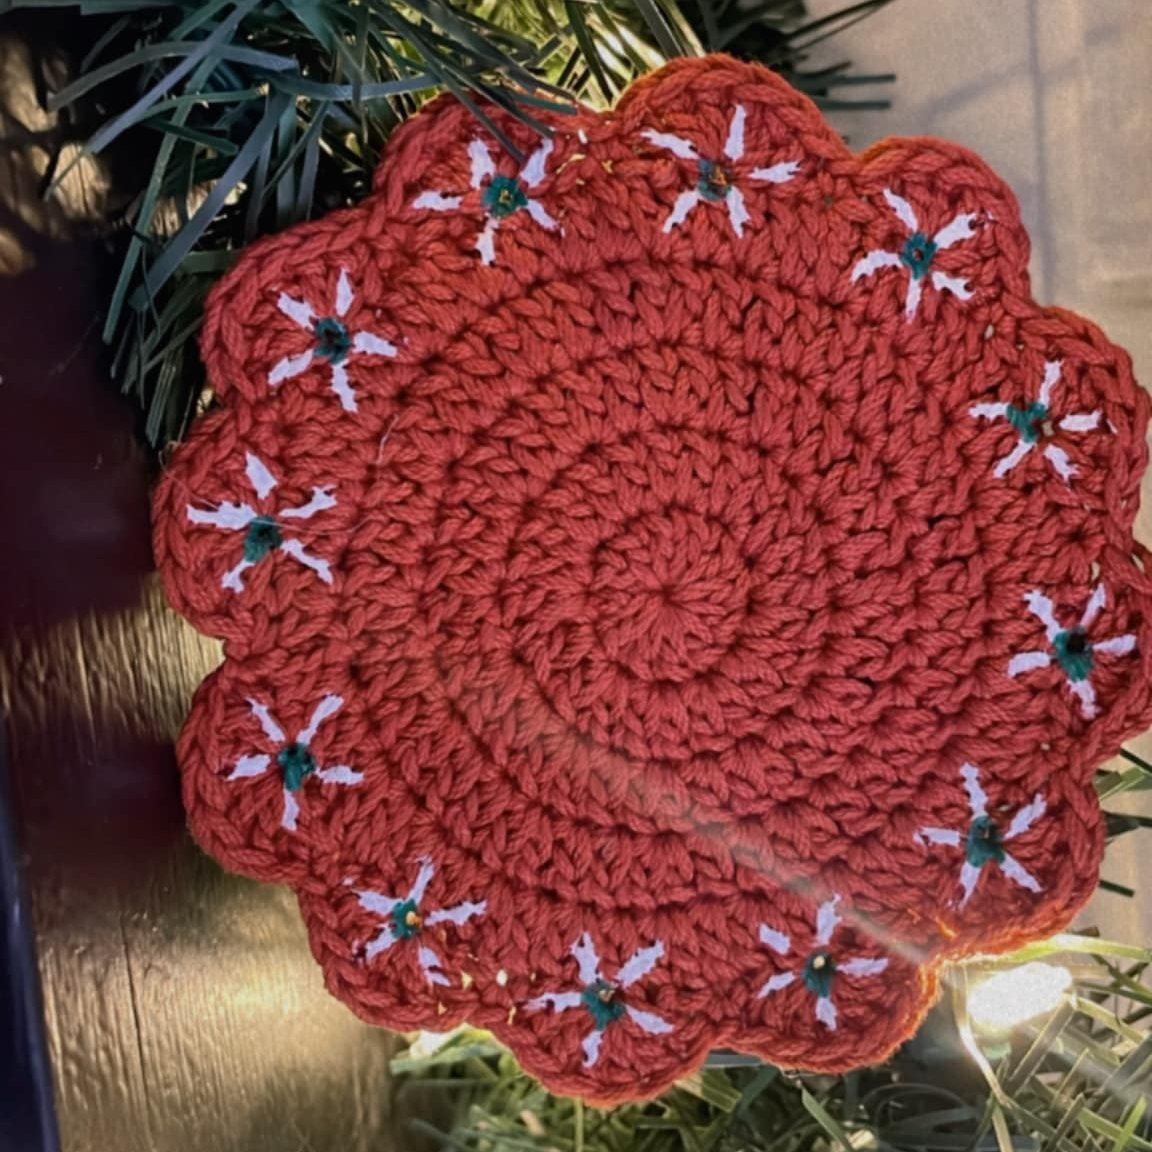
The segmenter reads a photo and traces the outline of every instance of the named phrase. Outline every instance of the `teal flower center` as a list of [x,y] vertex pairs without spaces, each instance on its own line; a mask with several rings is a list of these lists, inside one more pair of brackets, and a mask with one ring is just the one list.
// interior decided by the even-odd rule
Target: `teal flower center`
[[712,201],[720,201],[726,199],[731,190],[732,183],[730,174],[724,166],[709,160],[701,159],[698,164],[699,172],[697,191],[704,199]]
[[498,174],[489,182],[482,195],[482,203],[488,214],[498,219],[507,217],[528,205],[528,197],[518,179]]
[[1075,627],[1057,633],[1052,642],[1058,662],[1070,681],[1081,681],[1087,679],[1093,667],[1094,661],[1092,646],[1083,628]]
[[248,525],[244,539],[244,559],[251,564],[255,564],[281,545],[282,537],[279,526],[273,518],[265,516],[257,516]]
[[914,279],[919,280],[927,273],[937,251],[937,245],[921,232],[916,232],[907,239],[900,253],[900,260],[909,270]]
[[827,998],[830,994],[836,966],[832,956],[825,949],[819,949],[811,954],[806,961],[803,970],[802,977],[805,987],[819,998]]
[[599,979],[585,988],[581,996],[582,1004],[592,1016],[597,1030],[602,1031],[611,1023],[625,1015],[625,1006],[618,998],[614,987],[605,981]]
[[1048,408],[1036,400],[1023,409],[1008,404],[1006,417],[1022,440],[1030,444],[1036,443],[1048,433],[1045,424],[1049,416]]
[[324,317],[316,322],[313,332],[316,343],[315,353],[319,356],[337,364],[345,360],[351,349],[352,341],[347,327],[337,319],[330,317]]
[[285,787],[291,792],[297,791],[302,785],[305,779],[316,771],[316,763],[305,744],[293,743],[284,747],[277,755],[276,760],[282,772]]
[[392,912],[393,930],[397,938],[404,940],[414,937],[421,931],[424,919],[420,916],[415,900],[409,899],[396,904]]
[[981,868],[988,862],[1001,863],[1005,857],[1002,835],[998,826],[988,816],[982,816],[973,820],[967,839],[965,851],[967,862],[975,868]]

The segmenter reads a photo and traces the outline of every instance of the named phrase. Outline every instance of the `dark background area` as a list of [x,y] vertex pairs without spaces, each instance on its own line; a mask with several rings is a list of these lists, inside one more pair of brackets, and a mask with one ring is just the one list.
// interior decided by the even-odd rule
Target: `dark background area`
[[[6,744],[10,796],[0,795],[16,837],[2,885],[6,931],[38,954],[43,1004],[43,1030],[64,1152],[145,1152],[299,1150],[354,1152],[390,1147],[390,1035],[361,1024],[324,992],[291,893],[225,875],[193,845],[185,829],[173,743],[195,684],[219,661],[219,652],[166,608],[153,569],[149,539],[149,486],[154,465],[140,445],[135,407],[111,384],[100,329],[119,242],[100,222],[115,196],[114,172],[90,163],[74,171],[59,202],[47,206],[39,197],[41,177],[65,127],[36,110],[36,83],[68,61],[56,35],[78,21],[0,19],[0,515],[9,537],[0,564],[0,741]],[[28,1005],[36,1024],[36,984],[20,983],[17,952],[0,954],[1,990],[13,985],[0,1021],[24,1051],[20,1064],[0,1042],[1,1152],[23,1152],[36,1128],[51,1132],[26,1073],[36,1070],[35,1035],[10,1015]],[[22,879],[30,898],[31,921],[19,920],[14,885]]]

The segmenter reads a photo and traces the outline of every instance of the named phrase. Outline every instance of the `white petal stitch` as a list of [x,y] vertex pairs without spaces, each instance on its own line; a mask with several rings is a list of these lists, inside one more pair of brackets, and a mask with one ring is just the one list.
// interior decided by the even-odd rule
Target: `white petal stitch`
[[318,317],[312,305],[282,292],[278,299],[278,309],[299,327],[309,332],[314,340],[313,347],[306,351],[284,357],[268,373],[269,386],[275,388],[285,381],[304,373],[318,360],[328,362],[330,366],[330,386],[346,411],[356,412],[358,408],[354,390],[348,382],[347,361],[352,355],[371,355],[391,358],[396,356],[398,350],[392,342],[371,332],[351,329],[343,322],[356,298],[347,270],[341,268],[331,315]]
[[883,193],[886,201],[908,234],[908,238],[899,251],[875,250],[868,253],[854,265],[851,275],[852,282],[874,275],[884,269],[903,266],[909,273],[905,302],[905,316],[910,321],[916,316],[922,296],[924,280],[928,280],[937,292],[948,292],[964,302],[974,295],[965,281],[935,269],[928,275],[936,254],[974,236],[973,223],[977,217],[972,213],[960,213],[930,238],[921,231],[917,215],[912,204],[886,187]]
[[974,419],[1007,420],[1018,434],[1018,440],[1010,453],[999,460],[992,474],[999,480],[1014,469],[1037,447],[1056,473],[1068,485],[1078,473],[1066,451],[1051,440],[1056,431],[1079,434],[1099,430],[1102,424],[1101,412],[1097,411],[1056,416],[1052,412],[1052,395],[1061,378],[1062,364],[1058,361],[1047,361],[1037,400],[1020,407],[1006,403],[980,403],[971,407],[968,412]]
[[[799,970],[773,974],[759,989],[758,997],[763,998],[801,982],[807,990],[815,996],[814,1013],[817,1020],[832,1032],[837,1029],[837,1013],[832,993],[836,977],[842,975],[857,978],[877,977],[887,969],[889,962],[886,957],[855,957],[845,960],[831,947],[837,929],[843,920],[837,909],[841,897],[834,896],[818,907],[813,938],[814,947]],[[792,955],[792,942],[787,934],[762,924],[759,931],[761,941],[779,956]]]
[[1099,657],[1118,658],[1132,653],[1136,647],[1136,637],[1130,633],[1098,641],[1089,639],[1088,633],[1106,602],[1106,593],[1103,585],[1098,585],[1090,596],[1079,624],[1064,629],[1058,621],[1051,600],[1036,589],[1029,592],[1023,597],[1029,610],[1043,625],[1050,651],[1031,650],[1015,654],[1008,663],[1007,675],[1013,678],[1057,664],[1064,674],[1067,688],[1079,702],[1084,720],[1093,720],[1099,711],[1091,676]]
[[[529,191],[539,186],[547,174],[547,163],[554,147],[552,139],[545,140],[530,156],[516,177],[500,175],[488,145],[481,138],[475,138],[469,143],[470,186],[473,191],[479,191],[484,223],[474,244],[484,265],[496,263],[496,234],[503,220],[522,210],[543,230],[564,233],[559,223],[538,199],[529,195]],[[446,212],[462,210],[467,202],[465,196],[425,190],[412,201],[413,209]]]
[[435,874],[435,866],[429,858],[419,860],[418,876],[406,896],[395,897],[369,890],[361,890],[356,893],[361,907],[384,920],[376,934],[364,947],[365,960],[370,961],[399,943],[415,939],[417,960],[429,984],[436,986],[449,986],[452,981],[444,971],[442,958],[427,942],[423,934],[425,928],[445,924],[459,926],[485,913],[486,901],[466,902],[450,907],[422,911],[428,885]]
[[264,500],[277,485],[275,478],[264,463],[252,453],[246,453],[246,475],[258,498]]
[[791,947],[791,941],[787,934],[775,930],[766,925],[762,924],[759,931],[760,941],[780,955],[787,955]]
[[[712,202],[726,204],[730,226],[738,239],[753,218],[747,207],[744,191],[740,186],[731,167],[745,159],[746,108],[738,103],[733,111],[723,152],[723,161],[702,157],[692,142],[671,134],[648,129],[640,134],[650,143],[672,154],[679,159],[695,163],[697,167],[695,186],[678,194],[671,211],[664,221],[662,231],[667,234],[682,224],[700,203]],[[798,161],[785,161],[766,168],[758,167],[745,172],[748,180],[780,185],[793,179],[800,166]]]
[[998,819],[994,820],[988,815],[988,801],[979,781],[979,768],[966,762],[960,769],[972,819],[967,829],[920,828],[913,838],[921,845],[937,845],[964,849],[964,858],[959,879],[962,894],[957,905],[962,908],[967,905],[985,868],[993,863],[1015,884],[1035,893],[1042,892],[1042,887],[1007,850],[1004,846],[1027,832],[1046,813],[1046,803],[1042,795],[1037,794],[1029,804],[1018,810],[1005,831]]
[[289,831],[296,831],[300,807],[298,798],[307,779],[313,775],[325,784],[353,785],[362,782],[363,775],[344,765],[325,768],[318,765],[309,748],[322,724],[338,712],[343,705],[343,698],[329,693],[316,705],[306,726],[291,743],[287,743],[283,728],[276,722],[267,706],[255,700],[248,700],[250,709],[270,743],[276,746],[275,752],[245,755],[238,758],[227,780],[231,781],[262,776],[275,765],[281,774],[283,786],[283,809],[280,825]]
[[[309,500],[304,505],[283,507],[267,513],[260,513],[249,504],[224,502],[209,510],[186,505],[186,516],[191,523],[230,532],[244,532],[243,551],[240,561],[222,577],[221,586],[238,594],[244,591],[243,573],[275,551],[282,552],[313,572],[327,585],[333,582],[329,562],[309,554],[300,541],[285,535],[284,520],[308,520],[317,514],[337,507],[337,501],[328,487],[315,487]],[[265,501],[279,484],[270,470],[255,454],[247,453],[245,474],[261,502]]]
[[648,975],[664,955],[664,946],[661,940],[649,947],[637,950],[618,970],[611,981],[602,975],[600,961],[591,935],[585,932],[569,952],[577,962],[579,979],[583,987],[580,991],[546,992],[526,1002],[522,1008],[532,1011],[550,1008],[559,1013],[582,1007],[592,1016],[593,1028],[582,1040],[585,1067],[592,1067],[598,1062],[604,1035],[610,1025],[625,1018],[646,1034],[654,1035],[670,1033],[674,1027],[657,1014],[639,1009],[627,1002],[621,994]]

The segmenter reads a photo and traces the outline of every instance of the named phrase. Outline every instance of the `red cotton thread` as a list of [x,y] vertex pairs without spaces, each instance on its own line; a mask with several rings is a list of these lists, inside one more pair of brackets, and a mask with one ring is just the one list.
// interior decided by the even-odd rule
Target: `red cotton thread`
[[935,997],[940,964],[974,952],[1004,951],[1065,927],[1094,889],[1104,841],[1093,770],[1150,720],[1147,554],[1132,538],[1149,408],[1125,354],[1085,319],[1031,300],[1026,237],[1012,192],[972,153],[932,139],[891,140],[854,156],[806,98],[760,67],[711,57],[678,61],[635,83],[612,112],[546,116],[547,141],[489,108],[522,154],[511,158],[458,102],[441,97],[396,131],[365,202],[253,245],[210,297],[201,348],[218,403],[177,450],[155,496],[155,553],[172,606],[226,645],[224,665],[200,686],[178,746],[186,807],[196,839],[230,870],[294,887],[328,988],[364,1019],[389,1027],[445,1029],[465,1020],[492,1030],[547,1087],[603,1104],[655,1095],[723,1045],[796,1069],[838,1071],[880,1060],[912,1032]]

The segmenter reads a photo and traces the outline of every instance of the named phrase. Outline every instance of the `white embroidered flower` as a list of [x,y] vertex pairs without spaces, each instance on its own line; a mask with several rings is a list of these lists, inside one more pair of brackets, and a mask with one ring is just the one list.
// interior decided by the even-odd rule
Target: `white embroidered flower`
[[[284,520],[306,520],[318,513],[335,507],[337,503],[329,487],[314,487],[311,498],[304,505],[279,509],[272,513],[260,513],[247,503],[223,502],[214,509],[206,510],[187,505],[187,516],[192,523],[211,526],[224,531],[244,532],[243,555],[238,564],[224,575],[221,582],[223,587],[238,593],[243,591],[242,573],[274,551],[280,551],[316,573],[323,582],[331,584],[333,580],[329,563],[308,553],[299,540],[284,537]],[[263,502],[277,486],[277,482],[265,464],[252,453],[246,453],[246,475],[259,501]]]
[[297,794],[311,775],[326,784],[353,785],[362,782],[363,775],[344,765],[323,768],[318,765],[309,748],[321,724],[343,707],[343,698],[329,693],[317,705],[306,727],[298,733],[293,742],[288,742],[284,732],[271,715],[267,706],[254,700],[249,700],[250,707],[267,737],[278,749],[274,755],[259,753],[239,757],[228,781],[262,776],[275,764],[282,774],[284,803],[282,825],[286,830],[295,831],[300,810]]
[[1056,619],[1051,600],[1036,589],[1026,593],[1024,599],[1029,609],[1043,624],[1052,651],[1033,650],[1020,653],[1012,657],[1007,672],[1013,678],[1035,670],[1047,668],[1055,661],[1064,673],[1068,688],[1080,701],[1083,718],[1091,721],[1098,713],[1095,694],[1090,677],[1098,656],[1117,657],[1131,653],[1136,648],[1136,636],[1127,634],[1100,641],[1089,641],[1088,633],[1106,603],[1106,594],[1103,585],[1098,585],[1092,593],[1079,623],[1069,628],[1062,627]]
[[564,1012],[574,1008],[584,1008],[592,1018],[592,1029],[582,1041],[585,1067],[591,1067],[598,1062],[604,1031],[613,1023],[625,1017],[647,1034],[665,1034],[672,1031],[672,1025],[656,1014],[638,1009],[628,1003],[621,994],[648,974],[664,954],[663,942],[659,941],[647,948],[638,950],[617,972],[614,978],[609,980],[602,976],[599,958],[590,935],[585,932],[571,949],[571,954],[577,961],[582,989],[577,991],[548,992],[525,1003],[525,1010],[537,1010],[550,1006],[557,1012]]
[[[905,267],[909,274],[905,306],[906,319],[911,320],[917,312],[922,292],[922,282],[929,271],[937,253],[975,235],[972,224],[976,217],[976,213],[961,213],[929,239],[921,230],[916,214],[909,202],[886,188],[882,194],[910,235],[899,251],[872,250],[854,266],[851,276],[852,282],[888,267]],[[965,301],[973,296],[965,281],[937,270],[931,273],[931,284],[939,291],[948,291]]]
[[[673,153],[678,158],[695,162],[697,166],[696,186],[681,193],[661,228],[666,234],[682,223],[700,202],[726,203],[731,227],[738,238],[742,237],[745,224],[751,220],[742,191],[729,165],[743,161],[745,154],[745,132],[746,110],[742,105],[735,105],[721,161],[702,157],[691,142],[671,134],[646,129],[642,135],[652,143]],[[785,183],[793,178],[800,166],[799,161],[786,161],[767,167],[758,167],[747,173],[748,179],[775,184]]]
[[988,816],[987,798],[979,782],[979,770],[967,762],[961,769],[973,821],[966,830],[926,827],[919,829],[914,838],[919,843],[964,848],[965,859],[961,869],[960,882],[963,894],[958,906],[963,908],[970,900],[983,869],[987,864],[994,863],[1014,883],[1034,893],[1042,892],[1042,887],[1003,846],[1027,832],[1046,811],[1045,801],[1040,794],[1014,815],[1006,831]]
[[350,356],[367,354],[391,358],[397,356],[397,348],[389,341],[371,332],[350,330],[344,320],[355,298],[347,272],[341,268],[333,310],[330,314],[318,317],[310,304],[281,292],[278,301],[279,309],[302,329],[310,333],[314,341],[313,346],[300,354],[287,356],[280,360],[268,374],[268,384],[273,387],[304,372],[318,359],[327,361],[331,368],[331,388],[346,411],[357,412],[357,402],[348,378],[347,363]]
[[[818,908],[813,951],[807,956],[800,971],[779,973],[769,978],[758,992],[760,999],[790,986],[799,979],[816,998],[815,1017],[831,1031],[837,1029],[837,1011],[831,994],[836,976],[863,977],[879,975],[888,968],[888,958],[856,958],[841,960],[830,947],[833,936],[841,920],[835,909],[840,897],[834,896]],[[787,934],[761,924],[760,941],[781,957],[792,955],[792,941]]]
[[[1038,443],[1051,437],[1055,428],[1065,432],[1080,433],[1096,430],[1101,424],[1101,412],[1073,414],[1057,419],[1051,413],[1052,394],[1061,377],[1061,361],[1047,361],[1038,399],[1024,408],[1004,403],[981,403],[970,408],[970,415],[975,418],[1008,420],[1019,436],[1016,447],[996,464],[994,475],[999,479],[1018,465]],[[1058,475],[1068,484],[1078,471],[1071,463],[1066,452],[1056,444],[1050,442],[1041,450]]]
[[[424,857],[420,862],[417,878],[409,893],[402,897],[389,896],[372,891],[358,891],[359,905],[386,920],[377,934],[365,947],[365,958],[369,960],[390,949],[399,941],[408,941],[420,936],[424,928],[446,923],[460,925],[485,912],[486,902],[465,902],[449,908],[423,912],[421,908],[428,884],[436,872],[432,861]],[[417,944],[417,958],[429,984],[447,987],[451,982],[441,969],[442,961],[433,949],[423,944]]]
[[[495,234],[501,221],[523,209],[541,227],[550,231],[559,230],[559,226],[540,201],[528,195],[528,190],[536,188],[545,177],[547,160],[553,149],[553,141],[545,140],[529,158],[516,178],[499,174],[488,146],[478,137],[468,145],[471,168],[471,189],[481,191],[481,203],[485,212],[485,224],[476,241],[476,247],[485,266],[495,262]],[[464,202],[464,196],[427,191],[416,196],[412,208],[446,212],[458,210]]]

